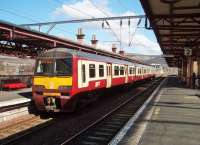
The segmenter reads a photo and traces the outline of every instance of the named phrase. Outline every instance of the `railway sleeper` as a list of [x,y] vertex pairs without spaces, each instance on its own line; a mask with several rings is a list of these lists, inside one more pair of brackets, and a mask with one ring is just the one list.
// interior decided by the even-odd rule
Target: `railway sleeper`
[[[81,144],[86,145],[100,145],[100,144],[92,142],[87,141],[83,141],[82,143],[81,141]],[[80,144],[79,143],[79,145],[80,145]]]
[[122,125],[123,123],[118,121],[114,121],[112,120],[107,123],[110,123],[116,125]]
[[97,136],[91,135],[90,137],[90,135],[86,137],[86,139],[93,140],[98,141],[96,140],[101,141],[106,141],[107,139],[107,137],[100,135],[102,136]]
[[89,142],[94,144],[98,144],[101,145],[106,143],[104,142],[108,142],[112,137],[113,136],[108,137],[104,137],[100,136],[98,137],[92,136],[89,136],[81,138],[81,140],[79,144],[79,145],[84,144],[86,143],[84,142]]
[[95,129],[95,131],[101,131],[108,132],[112,133],[115,132],[113,129],[109,128],[97,128],[99,129]]
[[94,131],[90,133],[93,133],[91,134],[98,135],[107,136],[111,136],[112,134],[112,133],[100,131]]
[[117,125],[109,124],[107,123],[103,125],[103,127],[117,129],[115,128],[119,128],[119,126]]
[[129,117],[131,115],[129,114],[123,114],[119,113],[121,114],[117,114],[116,113],[115,118],[122,118]]

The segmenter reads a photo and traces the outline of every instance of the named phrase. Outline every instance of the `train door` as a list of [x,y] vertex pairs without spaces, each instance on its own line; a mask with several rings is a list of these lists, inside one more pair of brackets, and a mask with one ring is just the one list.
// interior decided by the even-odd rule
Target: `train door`
[[139,68],[137,66],[136,68],[135,79],[137,82],[139,73]]
[[126,64],[125,69],[125,83],[128,83],[128,66]]
[[79,88],[83,88],[88,86],[88,72],[89,74],[88,70],[88,66],[86,61],[81,60],[79,61],[78,62],[78,86]]
[[112,83],[112,73],[110,72],[112,72],[111,68],[111,64],[107,64],[107,68],[106,66],[107,70],[107,87],[106,85],[107,88],[111,87]]
[[137,69],[135,65],[134,67],[134,71],[133,76],[134,82],[136,79]]
[[135,73],[135,67],[132,67],[132,74],[131,75],[132,81],[134,81]]

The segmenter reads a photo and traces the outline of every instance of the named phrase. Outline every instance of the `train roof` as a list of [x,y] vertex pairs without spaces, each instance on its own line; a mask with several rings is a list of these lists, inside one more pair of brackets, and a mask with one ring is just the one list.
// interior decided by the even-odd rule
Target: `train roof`
[[114,58],[110,57],[97,54],[89,53],[78,50],[75,50],[66,48],[62,48],[58,47],[60,48],[55,48],[47,51],[39,55],[38,58],[64,58],[69,57],[76,56],[86,59],[90,59],[96,61],[100,61],[112,63],[119,64],[123,64],[139,66],[149,66],[151,65],[140,64],[136,62],[132,61],[130,61],[119,59]]

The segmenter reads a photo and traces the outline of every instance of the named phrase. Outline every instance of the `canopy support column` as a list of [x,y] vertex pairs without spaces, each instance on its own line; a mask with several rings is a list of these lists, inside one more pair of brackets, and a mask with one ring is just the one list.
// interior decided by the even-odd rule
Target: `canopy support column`
[[191,56],[190,55],[187,59],[187,77],[186,81],[187,87],[193,87],[192,84],[192,80],[193,66],[193,61]]

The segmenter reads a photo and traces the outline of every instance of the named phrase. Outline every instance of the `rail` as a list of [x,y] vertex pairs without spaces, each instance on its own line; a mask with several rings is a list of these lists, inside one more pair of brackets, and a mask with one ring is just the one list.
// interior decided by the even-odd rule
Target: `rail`
[[[145,100],[149,97],[146,96],[149,96],[160,83],[160,80],[156,80],[153,84],[148,87],[143,91],[136,94],[116,108],[111,111],[81,131],[65,141],[60,145],[65,145],[80,144],[78,145],[87,144],[107,145],[110,141],[110,144],[113,144],[113,142],[116,142],[116,138],[114,138],[117,133],[118,135],[118,133],[129,120],[130,118],[136,114],[137,114],[138,109],[140,113],[141,113],[140,109]],[[138,96],[140,98],[139,101],[137,100]],[[153,94],[156,95],[155,91]],[[114,139],[114,141],[110,140]],[[158,89],[155,90],[158,91]],[[144,104],[147,105],[147,103]],[[160,89],[160,84],[159,87]]]

